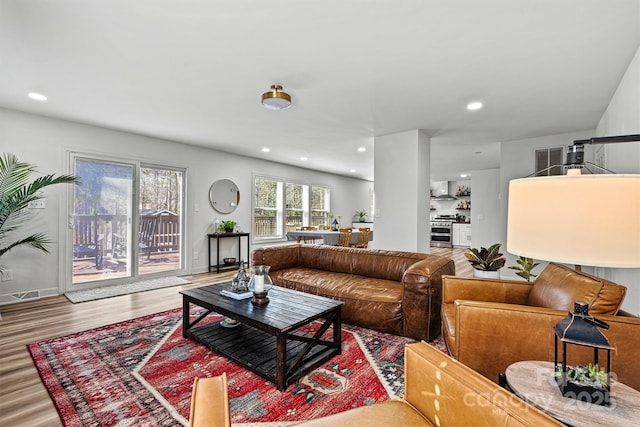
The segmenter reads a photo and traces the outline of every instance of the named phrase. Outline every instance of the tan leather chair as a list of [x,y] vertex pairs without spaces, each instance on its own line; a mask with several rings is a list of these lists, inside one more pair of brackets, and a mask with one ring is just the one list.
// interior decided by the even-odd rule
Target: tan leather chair
[[362,248],[367,248],[368,246],[369,240],[370,228],[366,227],[358,228],[357,241],[353,246],[353,247]]
[[352,229],[350,228],[340,228],[339,231],[339,236],[337,246],[341,246],[348,247],[351,245]]
[[209,378],[195,378],[192,390],[189,423],[189,427],[231,427],[230,415],[230,411],[226,373],[221,374],[223,375]]
[[[615,349],[611,354],[611,370],[619,381],[640,391],[640,359],[637,354],[640,347],[640,318],[619,310],[626,292],[625,287],[558,264],[550,263],[533,283],[523,281],[443,276],[443,289],[441,314],[443,335],[452,356],[461,362],[497,383],[499,374],[504,372],[509,365],[518,361],[531,360],[554,361],[554,335],[553,326],[572,312],[574,301],[584,301],[590,304],[590,314],[609,324],[609,330],[601,330]],[[586,347],[573,348],[566,363],[573,364],[593,361],[593,350]]]
[[[532,427],[561,426],[562,424],[530,405],[425,342],[418,342],[405,346],[405,381],[404,398],[363,406],[333,415],[304,422],[295,425],[301,427],[366,426],[370,427],[453,426],[487,426]],[[197,401],[192,402],[192,413],[198,417],[198,422],[207,421],[210,412],[209,427],[228,426],[219,416],[219,408],[228,408],[228,398],[225,392],[212,388],[204,391],[213,393],[208,401],[194,394]]]

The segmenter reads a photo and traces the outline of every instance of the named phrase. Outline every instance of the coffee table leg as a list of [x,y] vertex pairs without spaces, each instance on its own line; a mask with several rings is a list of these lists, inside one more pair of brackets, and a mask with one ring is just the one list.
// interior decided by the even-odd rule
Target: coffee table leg
[[278,390],[283,391],[285,390],[287,385],[286,370],[286,333],[280,332],[277,336],[276,359],[276,385]]
[[333,341],[337,344],[338,354],[341,354],[342,344],[341,346],[342,341],[341,320],[341,312],[340,310],[334,320],[333,327]]
[[182,334],[183,338],[187,338],[187,331],[189,327],[189,322],[190,314],[189,310],[190,308],[190,304],[186,296],[183,296],[183,317]]

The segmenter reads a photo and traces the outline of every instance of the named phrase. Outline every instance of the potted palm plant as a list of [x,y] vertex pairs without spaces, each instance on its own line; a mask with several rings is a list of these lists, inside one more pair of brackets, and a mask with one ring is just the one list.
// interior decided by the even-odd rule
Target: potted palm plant
[[504,267],[506,260],[501,252],[499,252],[501,244],[497,243],[487,248],[481,247],[480,249],[474,248],[470,248],[469,251],[464,253],[464,255],[471,264],[474,269],[474,277],[491,278],[499,278],[500,276],[498,270]]
[[[53,242],[43,233],[35,233],[14,241],[6,242],[5,240],[18,231],[20,227],[30,219],[31,215],[29,207],[30,203],[44,198],[41,190],[51,185],[66,183],[79,184],[78,178],[71,175],[65,175],[55,176],[51,174],[36,178],[33,182],[29,183],[29,178],[36,170],[34,165],[19,161],[15,154],[5,153],[0,159],[0,258],[9,251],[18,246],[28,246],[49,254],[48,245]],[[0,265],[0,271],[6,268]]]

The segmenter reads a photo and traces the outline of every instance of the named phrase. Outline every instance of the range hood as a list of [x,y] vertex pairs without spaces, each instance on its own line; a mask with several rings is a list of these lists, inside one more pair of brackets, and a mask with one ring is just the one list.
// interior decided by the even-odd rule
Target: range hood
[[439,182],[433,182],[432,200],[457,200],[457,198],[449,193],[449,181],[441,181]]

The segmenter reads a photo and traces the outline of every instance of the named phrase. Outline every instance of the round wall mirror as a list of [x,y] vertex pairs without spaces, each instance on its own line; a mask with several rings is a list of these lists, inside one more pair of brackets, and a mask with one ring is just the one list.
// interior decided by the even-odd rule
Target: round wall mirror
[[216,180],[211,186],[209,193],[209,198],[211,206],[219,213],[227,214],[233,212],[239,203],[240,199],[240,193],[237,186],[233,181],[226,179]]

